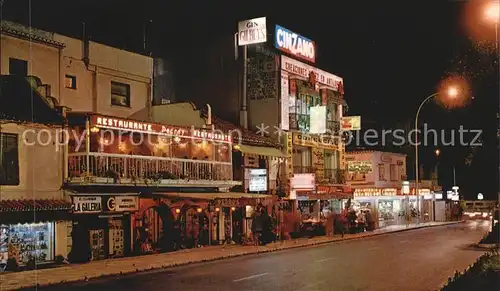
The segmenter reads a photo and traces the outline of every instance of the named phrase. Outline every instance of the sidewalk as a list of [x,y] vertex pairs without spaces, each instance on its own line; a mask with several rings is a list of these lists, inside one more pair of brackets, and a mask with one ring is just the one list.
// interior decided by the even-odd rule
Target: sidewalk
[[0,274],[0,290],[14,290],[22,288],[80,281],[104,276],[119,275],[189,264],[216,260],[252,254],[263,253],[322,244],[339,241],[363,238],[422,228],[452,224],[461,222],[439,222],[416,225],[404,226],[392,226],[370,232],[358,234],[348,234],[342,239],[339,235],[316,237],[310,239],[304,238],[273,243],[263,246],[247,246],[233,245],[213,246],[193,249],[189,249],[168,253],[95,261],[84,264],[71,264],[56,268]]

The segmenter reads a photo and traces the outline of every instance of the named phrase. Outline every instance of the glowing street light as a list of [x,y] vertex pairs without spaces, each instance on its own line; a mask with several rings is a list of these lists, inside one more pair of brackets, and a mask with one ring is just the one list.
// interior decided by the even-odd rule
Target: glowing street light
[[500,3],[499,1],[495,1],[490,3],[489,4],[485,10],[485,16],[487,20],[497,23],[500,21]]
[[495,26],[495,46],[498,52],[499,38],[499,36],[498,31],[500,19],[500,1],[495,1],[488,4],[485,9],[485,16],[486,20],[493,22]]
[[[419,168],[418,145],[419,145],[418,140],[418,119],[420,111],[424,104],[429,100],[441,95],[446,94],[447,100],[451,102],[451,100],[455,101],[459,96],[463,94],[467,90],[460,90],[455,84],[449,85],[451,84],[445,84],[447,90],[442,90],[442,89],[435,93],[429,96],[422,101],[417,110],[415,120],[415,192],[417,196],[417,205],[419,213],[418,222],[420,222],[421,206],[419,194]],[[435,152],[437,156],[440,154],[440,150],[438,148]],[[448,83],[453,82],[451,79],[446,81]]]

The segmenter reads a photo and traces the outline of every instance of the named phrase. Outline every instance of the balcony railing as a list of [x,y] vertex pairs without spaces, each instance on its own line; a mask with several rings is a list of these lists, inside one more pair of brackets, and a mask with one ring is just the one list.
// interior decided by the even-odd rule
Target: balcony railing
[[293,168],[294,172],[292,173],[297,174],[301,174],[316,173],[316,169],[314,167],[310,166],[294,166]]
[[316,183],[333,184],[346,184],[346,171],[338,169],[327,169],[319,170],[314,167],[310,166],[294,166],[294,174],[312,173],[316,173]]
[[151,181],[161,181],[168,184],[181,184],[177,181],[182,180],[189,184],[197,184],[197,181],[210,184],[214,181],[225,182],[224,184],[235,185],[239,183],[233,181],[232,170],[232,164],[229,162],[222,162],[199,160],[182,159],[165,157],[150,157],[131,155],[110,154],[102,153],[90,153],[87,157],[86,153],[69,154],[68,163],[68,172],[70,182],[80,183],[84,180],[98,181],[105,180],[114,182],[107,182],[116,184],[131,183],[151,183]]
[[323,180],[330,184],[345,184],[346,182],[346,172],[345,170],[335,169],[325,169],[324,171],[324,175]]

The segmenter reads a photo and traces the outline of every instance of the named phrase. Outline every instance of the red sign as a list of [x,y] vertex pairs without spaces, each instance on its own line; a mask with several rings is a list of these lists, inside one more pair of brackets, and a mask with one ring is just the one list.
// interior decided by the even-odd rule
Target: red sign
[[207,139],[225,142],[231,142],[231,136],[226,134],[195,129],[189,130],[185,128],[151,123],[140,121],[130,120],[118,118],[94,115],[91,118],[91,126],[94,127],[128,131],[139,132],[143,133],[191,138]]

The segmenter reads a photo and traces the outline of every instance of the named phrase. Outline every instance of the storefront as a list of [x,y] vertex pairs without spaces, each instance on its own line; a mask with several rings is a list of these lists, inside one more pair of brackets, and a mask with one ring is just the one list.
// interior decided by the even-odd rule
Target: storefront
[[73,228],[74,236],[73,251],[78,251],[90,249],[90,260],[99,260],[108,258],[128,256],[132,250],[131,219],[130,215],[138,210],[138,195],[106,195],[80,194],[72,196],[73,201],[74,219]]
[[66,225],[70,217],[71,203],[61,200],[8,200],[6,201],[0,201],[0,271],[6,266],[9,259],[14,259],[19,266],[49,263],[54,262],[57,255],[67,256],[66,245],[71,242],[67,241]]
[[[389,188],[380,189],[376,188],[359,188],[354,190],[354,202],[353,206],[356,211],[363,210],[367,210],[371,212],[373,217],[377,223],[376,227],[383,227],[393,225],[401,225],[409,223],[417,223],[419,216],[417,202],[417,196],[413,195],[401,195],[401,189]],[[433,199],[429,197],[430,189],[418,189],[421,194],[418,203],[422,203],[423,207],[422,219],[425,221],[430,221],[432,217],[432,207]]]

